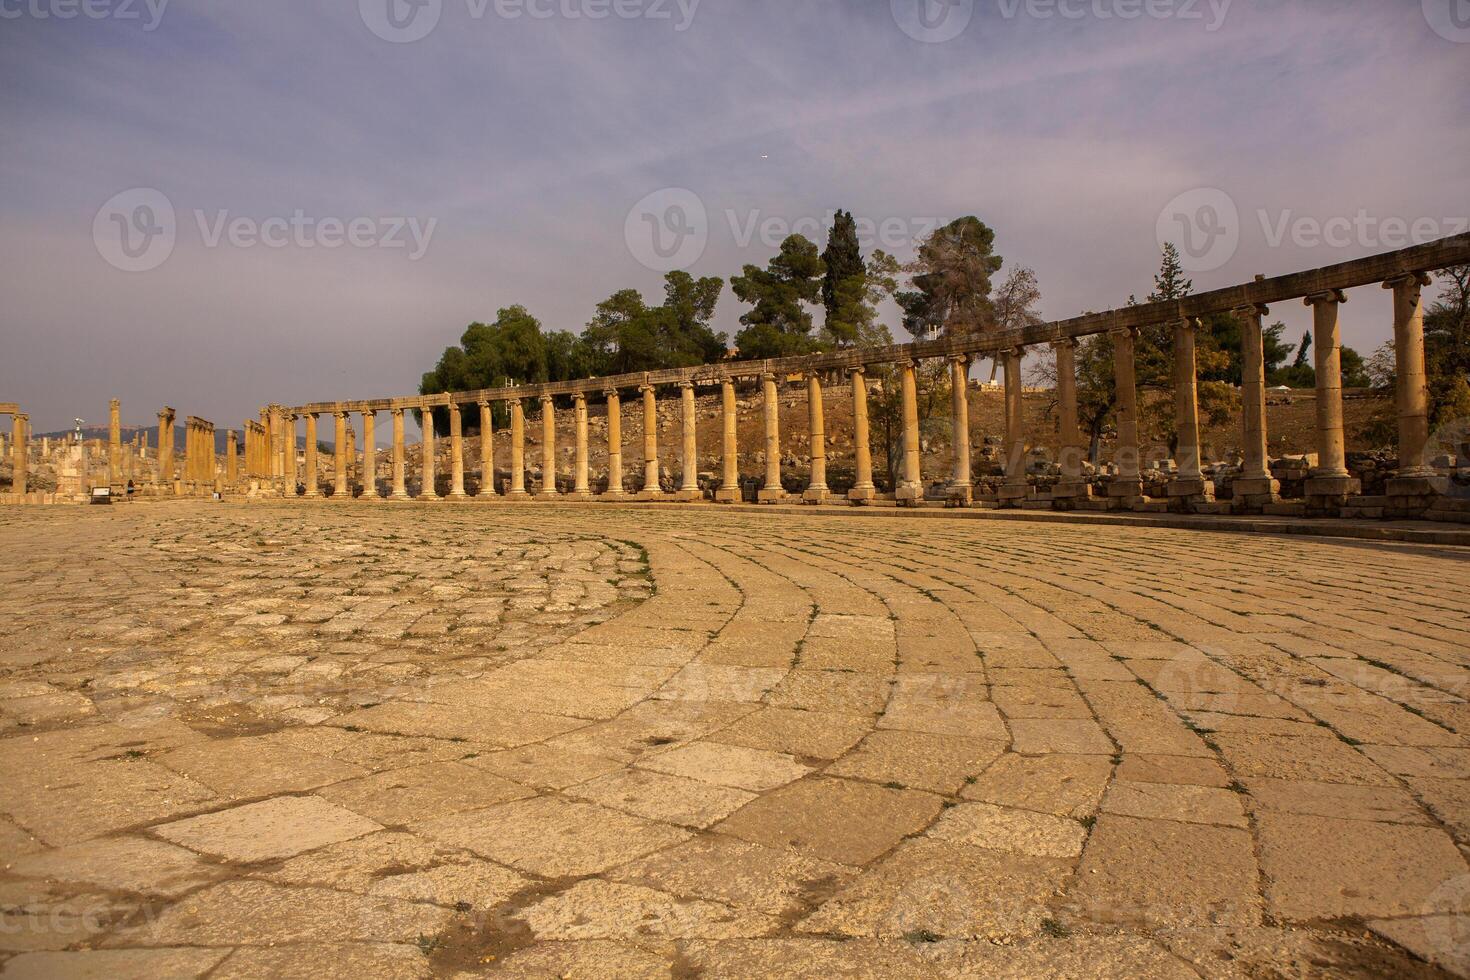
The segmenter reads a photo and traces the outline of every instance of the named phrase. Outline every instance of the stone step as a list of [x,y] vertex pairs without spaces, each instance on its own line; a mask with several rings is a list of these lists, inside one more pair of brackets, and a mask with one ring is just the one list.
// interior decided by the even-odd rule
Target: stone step
[[1262,510],[1263,514],[1273,516],[1299,517],[1304,516],[1306,511],[1305,504],[1298,502],[1282,502],[1263,505]]
[[1366,506],[1348,505],[1341,508],[1340,517],[1344,519],[1378,520],[1383,518],[1385,508],[1378,506]]

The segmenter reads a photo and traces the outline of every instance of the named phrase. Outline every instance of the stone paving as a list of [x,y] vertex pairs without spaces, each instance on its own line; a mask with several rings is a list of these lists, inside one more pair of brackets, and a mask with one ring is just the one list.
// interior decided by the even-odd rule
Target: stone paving
[[0,977],[512,976],[549,977],[1445,976],[1470,971],[1470,567],[1465,551],[1145,528],[603,506],[172,504],[0,513]]

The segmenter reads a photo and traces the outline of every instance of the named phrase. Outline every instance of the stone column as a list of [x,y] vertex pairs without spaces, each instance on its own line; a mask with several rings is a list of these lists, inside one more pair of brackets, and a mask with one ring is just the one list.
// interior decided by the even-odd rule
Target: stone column
[[543,444],[542,486],[537,496],[552,498],[558,497],[556,481],[556,442],[554,401],[550,395],[542,395],[540,400]]
[[901,390],[903,433],[903,461],[900,483],[896,490],[895,497],[899,506],[919,506],[923,498],[917,401],[916,362],[906,360],[901,366]]
[[660,469],[657,454],[657,433],[658,425],[656,396],[654,386],[647,384],[640,386],[643,406],[643,433],[644,479],[642,488],[637,497],[642,500],[658,500],[664,497],[660,481]]
[[1436,473],[1427,460],[1429,399],[1425,358],[1422,288],[1431,282],[1429,275],[1418,273],[1387,281],[1383,287],[1394,292],[1394,340],[1396,375],[1396,399],[1399,421],[1399,468],[1397,476],[1401,479],[1434,477]]
[[1339,308],[1347,299],[1341,290],[1332,290],[1306,297],[1305,304],[1313,308],[1314,323],[1313,332],[1316,378],[1316,407],[1318,466],[1310,472],[1304,488],[1308,513],[1314,515],[1336,515],[1349,496],[1360,493],[1361,483],[1352,479],[1346,467],[1342,396]]
[[715,494],[715,501],[721,503],[739,503],[742,498],[739,482],[738,461],[738,404],[733,380],[725,377],[722,381],[722,482]]
[[1195,318],[1182,318],[1173,324],[1174,352],[1174,397],[1176,421],[1176,447],[1175,454],[1176,474],[1167,487],[1172,509],[1191,513],[1198,505],[1214,502],[1214,483],[1202,475],[1197,386],[1196,337],[1200,322]]
[[850,375],[854,425],[855,484],[848,494],[849,500],[858,505],[866,505],[876,498],[876,489],[873,482],[865,367],[851,369]]
[[1005,480],[997,492],[1001,507],[1017,507],[1029,496],[1024,429],[1023,347],[1008,348],[1003,354],[1005,389]]
[[375,411],[365,409],[362,413],[363,429],[363,459],[362,474],[363,500],[376,501],[381,499],[377,491],[376,472]]
[[[239,449],[236,430],[228,429],[226,435],[226,447],[225,480],[227,485],[232,489],[236,487],[239,478],[238,465],[238,453]],[[128,468],[131,469],[131,462]]]
[[1085,449],[1079,426],[1075,360],[1076,340],[1071,337],[1053,343],[1056,367],[1059,426],[1059,458],[1060,478],[1052,491],[1053,505],[1068,510],[1076,501],[1091,498],[1091,485],[1083,476]]
[[685,501],[693,501],[701,499],[702,495],[698,480],[697,430],[697,406],[694,386],[692,382],[682,382],[680,385],[681,401],[682,449],[682,468],[681,485],[676,495],[677,499]]
[[758,503],[775,503],[784,500],[786,496],[781,480],[781,462],[778,391],[774,374],[767,372],[760,376],[763,388],[765,439],[765,485],[757,494]]
[[436,488],[435,430],[432,409],[428,404],[423,404],[421,408],[422,428],[421,489],[419,499],[425,501],[442,500]]
[[159,441],[158,466],[158,481],[165,489],[170,488],[174,478],[174,447],[173,430],[174,410],[166,406],[158,415]]
[[585,394],[579,392],[574,397],[574,414],[576,447],[575,452],[574,490],[567,497],[572,500],[591,500],[590,485],[588,439],[588,412]]
[[28,426],[30,417],[24,413],[18,413],[12,416],[12,441],[13,463],[12,492],[22,497],[28,492],[29,438]]
[[306,437],[305,452],[304,497],[315,498],[322,496],[318,485],[318,443],[317,414],[308,411],[305,415],[305,429]]
[[820,375],[814,372],[807,375],[807,385],[811,460],[809,483],[803,495],[803,503],[819,505],[827,501],[831,495],[826,480],[825,423],[822,385]]
[[1115,507],[1129,508],[1142,503],[1142,481],[1140,475],[1140,458],[1134,353],[1136,332],[1127,327],[1113,331],[1110,335],[1114,346],[1114,364],[1116,395],[1116,414],[1118,438],[1114,461],[1117,472],[1107,483],[1108,497]]
[[347,430],[348,412],[339,408],[334,411],[335,426],[334,439],[334,470],[335,476],[333,497],[339,502],[350,497],[347,455]]
[[448,497],[458,499],[467,497],[464,485],[464,466],[463,443],[462,414],[459,404],[451,399],[448,407],[451,449],[451,487]]
[[296,497],[296,460],[295,415],[282,409],[281,414],[281,457],[282,497]]
[[518,398],[512,398],[510,402],[511,432],[511,444],[510,465],[511,469],[508,499],[521,501],[530,498],[525,485],[524,434],[524,411],[522,401]]
[[495,496],[494,475],[494,458],[493,413],[491,403],[487,400],[482,400],[478,403],[480,424],[481,466],[479,496]]
[[120,404],[117,398],[110,399],[109,412],[110,419],[109,429],[108,482],[114,491],[120,488],[122,480],[122,453],[120,419]]
[[1241,473],[1232,481],[1232,511],[1239,513],[1259,512],[1265,505],[1279,502],[1280,483],[1271,476],[1268,461],[1268,440],[1266,420],[1266,385],[1264,359],[1263,318],[1270,311],[1264,304],[1239,308],[1234,313],[1242,334],[1242,384],[1243,464]]
[[1450,489],[1448,476],[1439,476],[1429,462],[1429,397],[1425,357],[1422,288],[1431,282],[1429,275],[1415,273],[1384,283],[1384,288],[1393,290],[1396,399],[1399,421],[1399,467],[1395,476],[1386,482],[1385,492],[1389,502],[1383,516],[1396,519],[1420,518]]
[[622,480],[622,447],[620,417],[620,396],[616,390],[609,389],[605,391],[607,406],[608,458],[608,481],[605,495],[615,497],[625,495]]
[[953,474],[948,493],[948,505],[962,507],[971,505],[973,498],[973,489],[968,402],[968,381],[970,362],[969,355],[955,355],[950,358],[952,395],[952,411]]
[[406,464],[404,422],[404,408],[394,407],[390,411],[392,422],[392,487],[389,499],[405,501],[410,499],[406,486]]

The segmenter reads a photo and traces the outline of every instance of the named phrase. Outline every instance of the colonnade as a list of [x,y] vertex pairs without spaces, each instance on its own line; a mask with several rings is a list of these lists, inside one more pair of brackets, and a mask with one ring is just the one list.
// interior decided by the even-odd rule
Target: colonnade
[[189,415],[186,419],[185,481],[198,486],[213,485],[216,478],[215,428],[212,422]]
[[[1361,491],[1345,466],[1339,316],[1346,289],[1378,283],[1393,291],[1400,467],[1389,496],[1433,493],[1437,476],[1428,463],[1428,396],[1424,358],[1422,290],[1430,270],[1470,261],[1470,235],[1374,257],[1193,296],[995,334],[765,361],[733,362],[610,378],[392,399],[267,409],[274,430],[290,425],[291,439],[276,443],[288,493],[295,490],[294,418],[307,417],[307,496],[316,497],[316,416],[335,415],[340,447],[350,439],[349,413],[361,413],[365,428],[364,495],[377,500],[371,429],[377,411],[391,412],[393,469],[388,499],[406,500],[403,411],[418,410],[425,416],[420,499],[439,499],[432,412],[448,410],[448,499],[466,498],[463,410],[478,406],[480,427],[479,495],[515,500],[592,498],[586,396],[600,392],[606,398],[608,477],[601,499],[699,500],[696,392],[700,386],[720,388],[722,462],[712,499],[725,504],[741,500],[736,381],[758,382],[763,420],[764,473],[756,497],[762,504],[796,499],[818,505],[834,498],[826,478],[829,454],[824,407],[826,381],[844,378],[851,387],[854,434],[852,504],[870,504],[877,496],[869,444],[868,371],[878,366],[896,367],[902,452],[897,458],[894,502],[904,507],[925,501],[919,432],[918,368],[927,359],[944,359],[951,388],[952,455],[942,498],[954,507],[973,504],[975,489],[967,390],[971,365],[977,357],[995,358],[1004,368],[1003,476],[994,495],[999,506],[1048,505],[1060,508],[1214,510],[1214,482],[1203,472],[1196,358],[1196,338],[1204,318],[1228,312],[1241,324],[1242,466],[1232,488],[1231,510],[1257,513],[1281,502],[1267,455],[1263,321],[1272,303],[1301,298],[1312,310],[1316,373],[1316,465],[1305,485],[1307,512],[1334,513]],[[1174,466],[1160,500],[1145,496],[1135,356],[1139,331],[1164,326],[1173,343]],[[1091,478],[1085,469],[1086,441],[1079,427],[1077,345],[1100,334],[1111,344],[1115,389],[1115,442],[1107,478]],[[1028,354],[1048,346],[1057,362],[1057,481],[1040,498],[1028,480],[1022,379]],[[780,383],[805,383],[810,471],[802,493],[790,497],[783,485],[779,390]],[[680,414],[681,474],[666,492],[658,454],[660,395],[676,391]],[[643,424],[641,484],[629,494],[621,429],[623,396],[638,392]],[[495,402],[508,407],[510,472],[505,487],[494,486],[493,446]],[[527,486],[525,401],[540,403],[541,485]],[[576,445],[570,473],[558,473],[556,413],[570,404]],[[337,455],[335,495],[349,496],[349,453]]]

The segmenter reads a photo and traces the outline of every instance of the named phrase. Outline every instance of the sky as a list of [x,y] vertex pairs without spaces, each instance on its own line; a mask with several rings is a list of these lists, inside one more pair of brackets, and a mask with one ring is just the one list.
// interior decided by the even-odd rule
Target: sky
[[[764,264],[791,230],[822,241],[836,207],[856,214],[865,243],[910,259],[915,241],[935,225],[972,213],[992,227],[1006,267],[1036,270],[1046,319],[1111,308],[1149,292],[1163,239],[1182,240],[1198,291],[1321,266],[1465,231],[1470,188],[1470,0],[182,0],[0,0],[0,401],[19,401],[39,432],[106,420],[108,398],[121,398],[124,424],[151,424],[162,404],[234,428],[265,404],[406,396],[468,324],[518,302],[550,329],[581,330],[602,298],[631,286],[656,303],[668,267],[729,279],[744,263]],[[1368,354],[1392,335],[1388,294],[1356,289],[1343,309],[1344,342]],[[742,307],[726,287],[716,325],[733,336]],[[1272,311],[1299,338],[1310,311],[1286,303]]]

